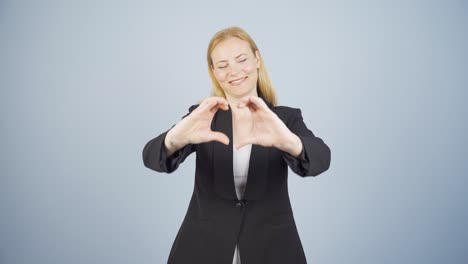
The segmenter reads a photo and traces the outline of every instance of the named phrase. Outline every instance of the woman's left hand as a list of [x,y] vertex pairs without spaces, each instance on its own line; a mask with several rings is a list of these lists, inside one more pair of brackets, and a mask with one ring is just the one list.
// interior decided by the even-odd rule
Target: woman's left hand
[[297,158],[301,152],[303,147],[302,142],[299,137],[289,130],[289,129],[279,117],[273,112],[269,108],[261,98],[254,96],[249,96],[249,97],[242,99],[237,107],[239,108],[248,107],[253,117],[253,123],[252,130],[249,136],[241,140],[238,143],[236,147],[238,149],[245,145],[252,144],[261,145],[267,147],[274,147],[289,153]]

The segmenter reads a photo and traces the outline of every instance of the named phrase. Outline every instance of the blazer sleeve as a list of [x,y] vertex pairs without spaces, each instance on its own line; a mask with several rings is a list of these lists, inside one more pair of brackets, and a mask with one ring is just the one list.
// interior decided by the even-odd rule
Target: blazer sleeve
[[[143,162],[146,167],[155,171],[161,172],[170,173],[174,172],[178,167],[191,153],[195,151],[195,144],[188,144],[182,148],[178,150],[168,157],[165,150],[164,142],[167,134],[175,125],[175,123],[170,129],[156,137],[151,140],[144,146],[142,154],[143,158]],[[183,116],[182,119],[191,113],[199,105],[192,105],[189,109],[189,113]]]
[[289,128],[291,131],[299,137],[303,145],[303,149],[299,157],[295,157],[288,153],[283,151],[283,158],[291,169],[300,176],[316,176],[327,170],[330,166],[331,152],[329,148],[322,139],[314,136],[313,132],[309,130],[303,121],[302,113],[300,109],[296,109],[295,117],[293,119]]

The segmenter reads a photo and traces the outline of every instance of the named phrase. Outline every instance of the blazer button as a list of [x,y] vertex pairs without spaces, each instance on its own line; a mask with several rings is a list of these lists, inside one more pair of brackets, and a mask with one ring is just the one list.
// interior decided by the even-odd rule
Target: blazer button
[[236,205],[236,207],[241,208],[245,207],[244,206],[244,203],[242,202],[237,202]]

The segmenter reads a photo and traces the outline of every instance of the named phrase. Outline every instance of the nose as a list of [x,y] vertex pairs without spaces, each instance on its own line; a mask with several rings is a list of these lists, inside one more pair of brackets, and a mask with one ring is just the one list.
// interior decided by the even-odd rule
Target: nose
[[231,65],[229,69],[229,72],[230,76],[235,76],[239,74],[240,72],[240,66],[233,64],[235,65]]

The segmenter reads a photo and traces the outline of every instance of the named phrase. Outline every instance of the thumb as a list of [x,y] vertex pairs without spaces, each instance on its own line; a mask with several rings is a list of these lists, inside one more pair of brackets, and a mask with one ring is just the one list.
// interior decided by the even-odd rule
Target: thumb
[[254,142],[255,142],[253,138],[248,138],[243,140],[242,140],[238,142],[235,146],[236,150],[240,149],[241,148],[246,145],[250,144],[254,144]]
[[219,132],[213,132],[209,133],[209,138],[212,140],[220,142],[226,145],[229,145],[229,141],[230,141],[228,137],[223,133]]

